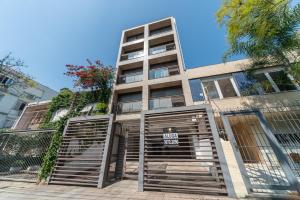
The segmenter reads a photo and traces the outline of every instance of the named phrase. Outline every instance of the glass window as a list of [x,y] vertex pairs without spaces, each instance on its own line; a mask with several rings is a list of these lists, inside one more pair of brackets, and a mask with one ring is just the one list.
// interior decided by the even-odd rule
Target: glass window
[[297,89],[290,79],[288,78],[287,74],[283,71],[275,71],[273,72],[269,72],[269,74],[273,80],[276,84],[278,88],[282,91],[296,90]]
[[245,73],[243,72],[236,72],[238,73],[233,73],[233,77],[235,81],[240,93],[242,96],[253,95],[263,94],[264,93],[262,89],[259,85],[257,85],[256,81]]
[[208,98],[213,99],[219,98],[219,97],[216,87],[214,83],[214,81],[209,81],[207,82],[203,82],[203,84],[204,90],[205,90],[208,97]]
[[199,79],[191,79],[193,80],[189,80],[190,90],[191,88],[192,97],[194,102],[197,101],[201,101],[205,100],[204,94],[201,86],[201,80]]
[[172,88],[157,89],[152,91],[151,90],[150,97],[153,98],[157,98],[171,96],[182,96],[183,92],[182,93],[182,88],[180,87],[174,87]]
[[233,97],[237,96],[237,95],[231,82],[229,78],[225,78],[227,79],[222,79],[218,80],[218,83],[221,91],[224,98],[229,97]]
[[265,94],[266,93],[270,93],[275,92],[275,91],[272,85],[267,78],[264,73],[259,73],[261,74],[254,74],[253,76],[255,80],[259,83],[260,83],[261,86]]
[[128,102],[137,101],[141,101],[142,99],[142,93],[140,92],[138,92],[136,93],[120,94],[118,98],[118,101],[121,102]]

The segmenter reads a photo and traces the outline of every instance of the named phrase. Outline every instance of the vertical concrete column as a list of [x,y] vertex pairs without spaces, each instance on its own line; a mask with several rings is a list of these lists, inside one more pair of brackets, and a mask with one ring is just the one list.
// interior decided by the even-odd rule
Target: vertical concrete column
[[115,66],[116,68],[114,76],[115,76],[114,79],[113,88],[112,93],[113,91],[113,95],[111,95],[109,102],[108,109],[108,113],[112,113],[113,111],[114,105],[117,101],[117,96],[114,90],[115,86],[116,88],[117,83],[117,79],[119,75],[119,65],[120,59],[122,52],[122,46],[124,39],[125,35],[125,31],[122,31],[121,37],[119,45],[119,49],[117,57],[116,66]]
[[143,79],[144,77],[142,92],[142,96],[143,110],[148,110],[148,106],[149,92],[148,82],[149,66],[148,54],[149,50],[149,44],[148,40],[149,32],[149,26],[147,25],[145,25],[144,30],[144,52],[143,69]]
[[193,103],[191,92],[189,85],[187,76],[185,72],[185,65],[182,53],[180,42],[177,29],[176,22],[174,18],[172,18],[172,28],[174,32],[174,41],[176,46],[177,56],[179,68],[180,73],[182,81],[182,87],[183,93],[185,100],[186,106],[190,106],[194,104]]
[[147,25],[145,25],[144,30],[144,54],[143,67],[143,71],[144,81],[146,84],[148,80],[149,64],[148,58],[149,46],[148,40],[149,30],[149,26]]
[[191,92],[187,76],[186,74],[182,74],[182,87],[185,100],[186,106],[190,106],[194,104],[193,101]]
[[149,102],[148,104],[149,100],[149,86],[146,84],[144,84],[142,90],[142,100],[143,106],[142,110],[148,110]]

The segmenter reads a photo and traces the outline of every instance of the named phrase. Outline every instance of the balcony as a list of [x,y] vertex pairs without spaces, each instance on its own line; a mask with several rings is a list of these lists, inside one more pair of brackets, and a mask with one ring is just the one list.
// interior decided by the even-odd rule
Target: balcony
[[172,26],[170,25],[168,26],[162,27],[154,30],[150,30],[149,36],[152,36],[162,34],[168,32],[172,30]]
[[149,74],[149,79],[154,79],[166,77],[179,74],[179,68],[177,64],[175,65],[169,65],[163,66],[156,68],[150,69]]
[[152,110],[156,109],[167,108],[178,107],[185,106],[185,101],[183,96],[179,96],[180,95],[176,96],[162,97],[157,98],[153,98],[149,100],[149,109]]
[[126,42],[131,42],[141,39],[145,38],[144,37],[144,33],[141,33],[136,35],[130,36],[127,37]]
[[126,84],[135,82],[139,82],[143,80],[143,74],[141,71],[140,73],[132,74],[128,74],[120,75],[118,78],[118,79],[117,83],[120,84]]
[[142,50],[138,51],[137,51],[124,54],[121,55],[121,61],[123,61],[135,59],[139,58],[144,56],[144,51]]
[[169,51],[174,50],[176,49],[175,44],[176,43],[168,43],[170,44],[166,44],[158,46],[153,47],[149,49],[149,55],[153,55],[163,53]]
[[118,114],[122,114],[131,113],[140,112],[142,109],[142,102],[140,99],[139,101],[123,102],[121,102],[117,103],[117,110],[116,110]]
[[123,43],[128,43],[136,41],[144,38],[144,26],[141,27],[129,30],[124,33]]

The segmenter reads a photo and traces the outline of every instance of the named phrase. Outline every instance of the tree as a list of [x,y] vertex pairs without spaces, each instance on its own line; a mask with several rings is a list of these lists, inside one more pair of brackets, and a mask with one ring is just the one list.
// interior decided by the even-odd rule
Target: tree
[[216,13],[216,17],[219,24],[227,27],[227,37],[230,47],[224,55],[224,61],[227,61],[230,56],[236,54],[244,54],[252,61],[249,67],[252,69],[258,67],[278,65],[283,66],[286,72],[289,71],[299,82],[300,78],[300,67],[299,63],[300,55],[300,35],[297,28],[300,22],[300,3],[293,7],[291,7],[290,0],[224,0],[223,4]]
[[23,72],[22,72],[21,68],[25,67],[24,63],[21,59],[13,57],[11,53],[6,54],[3,58],[0,58],[0,88],[7,90],[9,88],[13,88],[16,94],[16,91],[18,94],[20,88],[25,89],[23,88],[31,87],[35,87],[36,84],[31,77]]
[[106,66],[99,60],[95,61],[95,63],[93,63],[88,60],[89,65],[85,66],[71,65],[66,65],[67,69],[66,75],[69,76],[74,77],[74,86],[76,87],[80,87],[84,89],[91,90],[95,95],[99,95],[101,100],[106,103],[107,103],[110,97],[113,80],[113,70],[112,66]]

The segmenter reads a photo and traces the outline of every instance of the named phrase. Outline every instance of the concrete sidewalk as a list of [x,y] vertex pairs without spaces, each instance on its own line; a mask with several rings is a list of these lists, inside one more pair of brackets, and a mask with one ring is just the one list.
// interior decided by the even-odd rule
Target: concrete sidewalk
[[86,187],[68,186],[52,185],[37,185],[33,183],[16,182],[2,181],[0,183],[0,200],[47,200],[51,199],[56,200],[68,199],[75,200],[92,200],[96,199],[101,200],[113,200],[117,199],[136,200],[169,200],[173,199],[176,200],[191,199],[195,200],[222,199],[227,199],[227,200],[231,199],[226,197],[208,196],[185,194],[170,193],[158,192],[137,192],[137,181],[124,180],[106,187],[103,189],[92,188]]

